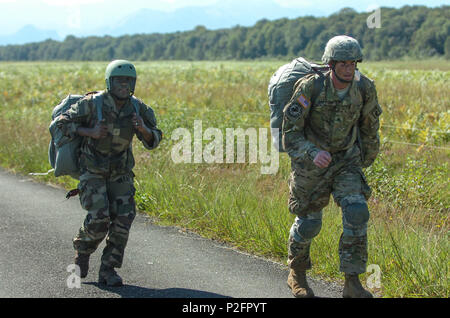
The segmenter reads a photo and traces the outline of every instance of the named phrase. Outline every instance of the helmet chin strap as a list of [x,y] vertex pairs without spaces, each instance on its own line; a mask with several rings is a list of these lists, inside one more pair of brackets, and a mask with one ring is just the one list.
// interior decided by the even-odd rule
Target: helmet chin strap
[[130,95],[126,97],[120,97],[115,94],[112,86],[112,82],[110,85],[110,89],[108,89],[109,93],[116,99],[119,101],[126,101],[133,95],[133,91],[132,93],[130,88]]
[[110,90],[110,94],[114,96],[114,98],[115,98],[120,101],[127,101],[132,95],[131,93],[130,96],[126,97],[120,97],[115,94],[111,91]]
[[[340,77],[335,70],[335,66],[336,62],[333,62],[331,65],[331,69],[333,73],[337,80],[338,79],[340,82],[345,83],[350,83],[352,82],[355,75],[355,73],[353,76],[351,80],[346,80]],[[356,71],[357,67],[355,64],[355,69]]]
[[346,80],[340,77],[335,70],[335,65],[333,65],[332,68],[331,68],[334,75],[340,82],[347,83],[352,83],[353,79],[352,77],[352,80]]

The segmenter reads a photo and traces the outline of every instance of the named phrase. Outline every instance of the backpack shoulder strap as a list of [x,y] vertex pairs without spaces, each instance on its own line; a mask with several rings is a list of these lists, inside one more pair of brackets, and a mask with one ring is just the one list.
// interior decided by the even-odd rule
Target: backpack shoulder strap
[[359,71],[360,70],[356,70],[359,74],[358,73],[359,79],[357,82],[358,88],[362,97],[364,104],[366,101],[366,87],[364,83],[363,76]]
[[132,96],[131,99],[131,101],[134,107],[136,114],[140,116],[140,112],[139,101],[136,97]]
[[97,93],[92,96],[92,100],[96,108],[98,121],[101,121],[103,118],[102,114],[103,102],[103,97],[101,93]]
[[[313,67],[314,72],[319,75],[319,78],[314,82],[314,86],[312,104],[314,104],[315,100],[324,86],[325,77],[323,73]],[[362,75],[363,74],[359,74],[360,78],[357,82],[358,88],[363,99],[364,104],[366,101],[366,87],[363,80]]]
[[[139,116],[140,116],[140,112],[139,101],[136,97],[132,96],[131,98],[131,102],[135,110],[136,115]],[[132,143],[130,143],[129,148],[131,152],[132,149]]]
[[310,105],[314,105],[316,100],[324,86],[325,77],[323,73],[319,70],[314,67],[312,67],[312,69],[314,72],[314,73],[319,75],[319,77],[318,79],[314,81],[314,84],[312,98],[312,104]]

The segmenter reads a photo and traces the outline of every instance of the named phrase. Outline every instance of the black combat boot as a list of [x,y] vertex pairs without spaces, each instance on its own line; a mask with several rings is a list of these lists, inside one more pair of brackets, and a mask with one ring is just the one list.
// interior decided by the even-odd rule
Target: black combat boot
[[118,287],[123,285],[123,283],[122,279],[116,272],[113,267],[111,267],[107,266],[102,263],[100,268],[99,275],[99,282],[100,284],[104,284],[111,287]]
[[87,276],[89,267],[89,262],[90,254],[84,254],[77,252],[76,253],[75,259],[74,261],[75,265],[78,265],[80,269],[80,278],[84,278]]

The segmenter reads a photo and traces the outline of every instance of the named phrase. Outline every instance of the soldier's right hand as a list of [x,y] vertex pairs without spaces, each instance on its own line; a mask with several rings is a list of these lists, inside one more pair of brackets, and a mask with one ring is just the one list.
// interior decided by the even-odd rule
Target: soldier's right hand
[[108,129],[105,123],[105,120],[100,121],[102,122],[97,122],[97,123],[91,131],[90,137],[94,139],[99,139],[107,137]]
[[324,151],[323,150],[318,152],[314,160],[313,161],[316,166],[320,168],[324,168],[328,167],[332,160],[330,152]]

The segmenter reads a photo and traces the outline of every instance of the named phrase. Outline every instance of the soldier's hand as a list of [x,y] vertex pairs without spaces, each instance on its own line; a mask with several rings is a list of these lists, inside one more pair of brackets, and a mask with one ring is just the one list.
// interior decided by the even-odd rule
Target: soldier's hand
[[99,139],[107,137],[108,129],[105,123],[105,120],[100,121],[102,122],[97,122],[97,123],[91,131],[90,137],[94,139]]
[[137,130],[141,132],[143,132],[146,128],[146,127],[142,118],[142,117],[136,115],[138,114],[134,113],[133,112],[132,123],[133,127]]
[[153,143],[154,137],[152,130],[146,126],[142,118],[135,113],[133,113],[132,122],[134,128],[141,133],[146,142],[150,144]]
[[328,167],[331,162],[332,159],[330,153],[322,150],[318,152],[314,160],[313,161],[316,166],[320,168],[324,168]]

